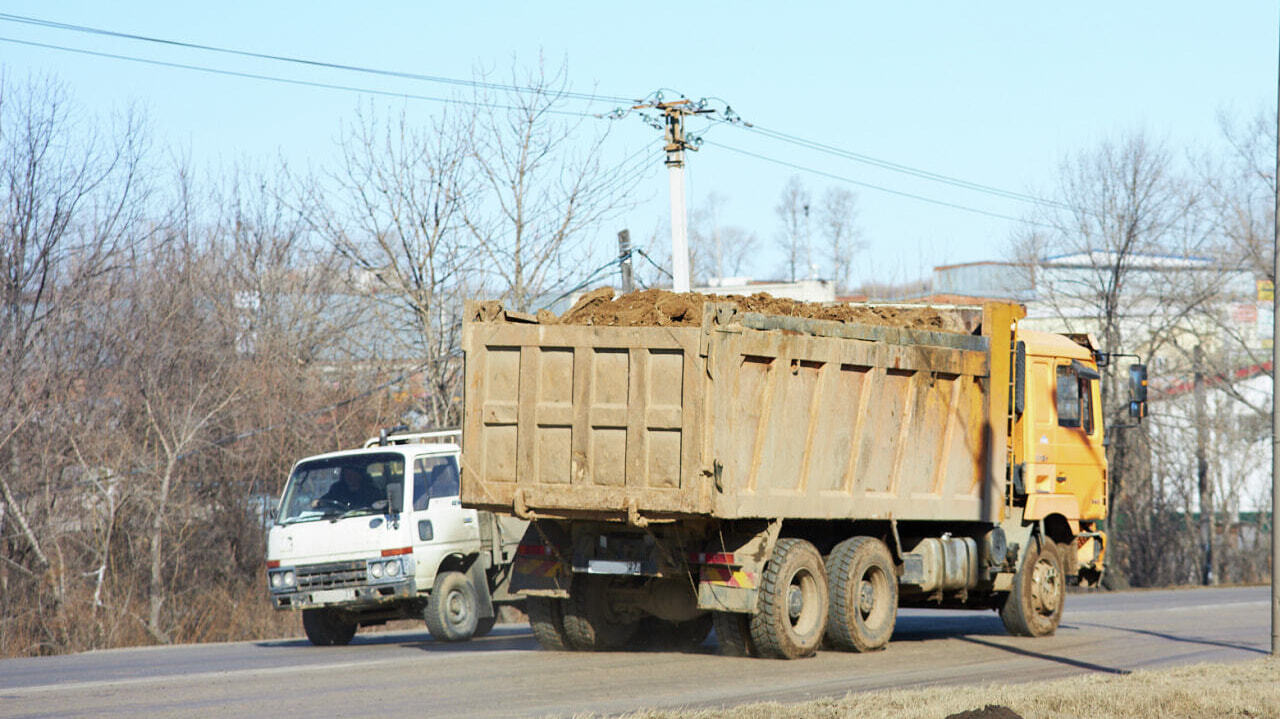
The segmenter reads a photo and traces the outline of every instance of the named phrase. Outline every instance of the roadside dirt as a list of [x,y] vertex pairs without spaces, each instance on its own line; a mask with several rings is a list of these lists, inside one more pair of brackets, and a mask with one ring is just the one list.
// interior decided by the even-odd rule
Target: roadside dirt
[[654,289],[639,291],[615,297],[612,288],[603,287],[583,295],[571,308],[557,319],[547,312],[539,313],[538,322],[545,324],[600,325],[609,326],[695,326],[701,323],[704,304],[708,302],[733,302],[745,311],[813,319],[964,333],[965,329],[959,320],[926,306],[915,308],[850,305],[831,305],[802,302],[759,293],[748,296],[705,295],[698,293],[678,293]]

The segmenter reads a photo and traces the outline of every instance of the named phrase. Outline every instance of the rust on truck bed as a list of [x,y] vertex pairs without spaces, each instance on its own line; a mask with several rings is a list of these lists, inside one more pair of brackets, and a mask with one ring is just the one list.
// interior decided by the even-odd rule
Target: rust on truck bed
[[[592,323],[565,324],[569,319],[504,312],[494,303],[468,303],[465,316],[466,384],[462,500],[470,506],[541,516],[657,519],[696,516],[721,518],[865,518],[991,520],[998,516],[1005,482],[1010,336],[1020,308],[1002,303],[961,310],[891,307],[889,311],[859,308],[864,317],[840,322],[845,307],[787,302],[800,310],[782,314],[754,311],[771,307],[747,297],[700,300],[696,324],[668,312],[628,326],[609,323],[611,298],[597,297]],[[887,322],[892,317],[935,317],[939,320]],[[658,295],[635,301],[660,306]],[[963,333],[981,323],[981,334]]]

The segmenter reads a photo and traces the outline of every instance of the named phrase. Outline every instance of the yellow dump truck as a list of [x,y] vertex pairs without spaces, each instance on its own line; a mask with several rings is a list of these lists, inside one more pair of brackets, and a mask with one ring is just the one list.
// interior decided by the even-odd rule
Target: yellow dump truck
[[707,300],[698,322],[648,326],[580,326],[503,310],[492,303],[468,303],[464,324],[465,408],[461,496],[465,505],[532,520],[518,551],[512,588],[523,592],[536,638],[547,649],[603,650],[654,641],[673,648],[702,644],[714,626],[722,654],[786,658],[810,656],[822,645],[855,652],[881,649],[893,633],[898,607],[992,608],[1014,635],[1052,635],[1061,618],[1067,584],[1099,580],[1106,546],[1099,524],[1107,513],[1107,479],[1096,347],[1089,338],[1019,330],[1022,307],[1003,303],[931,310],[948,320],[949,329],[837,321],[749,311],[739,303]]

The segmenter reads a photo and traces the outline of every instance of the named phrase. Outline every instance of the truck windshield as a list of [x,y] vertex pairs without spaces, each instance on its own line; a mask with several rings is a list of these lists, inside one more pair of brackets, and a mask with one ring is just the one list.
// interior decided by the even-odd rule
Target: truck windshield
[[278,521],[281,525],[294,522],[388,511],[388,486],[396,495],[403,491],[404,458],[401,454],[377,453],[320,459],[302,462],[294,470],[286,487]]

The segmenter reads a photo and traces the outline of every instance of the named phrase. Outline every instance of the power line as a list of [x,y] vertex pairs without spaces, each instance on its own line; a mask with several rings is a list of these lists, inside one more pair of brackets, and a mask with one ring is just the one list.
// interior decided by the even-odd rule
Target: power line
[[637,102],[633,99],[621,96],[579,92],[570,90],[548,93],[540,88],[476,80],[471,80],[346,64],[237,49],[123,32],[88,26],[66,23],[7,13],[0,13],[0,20],[54,29],[118,38],[182,48],[330,69],[452,85],[523,93],[550,94],[555,96],[594,102],[600,101],[618,103]]
[[969,190],[1018,201],[1067,209],[1067,205],[1054,200],[974,182],[871,156],[756,125],[745,123],[731,123],[758,134],[802,147],[877,167]]
[[[304,80],[200,66],[83,49],[0,36],[0,41],[21,45],[61,51],[85,55],[201,72],[219,75],[324,89],[338,90],[372,95],[497,109],[520,110],[517,106],[423,95]],[[596,118],[597,114],[565,110],[543,109],[545,113],[577,117]]]
[[1023,218],[1014,217],[916,194],[893,189],[786,161],[719,143],[708,141],[705,144],[780,165],[894,195],[1004,220],[1048,227],[1047,225]]

